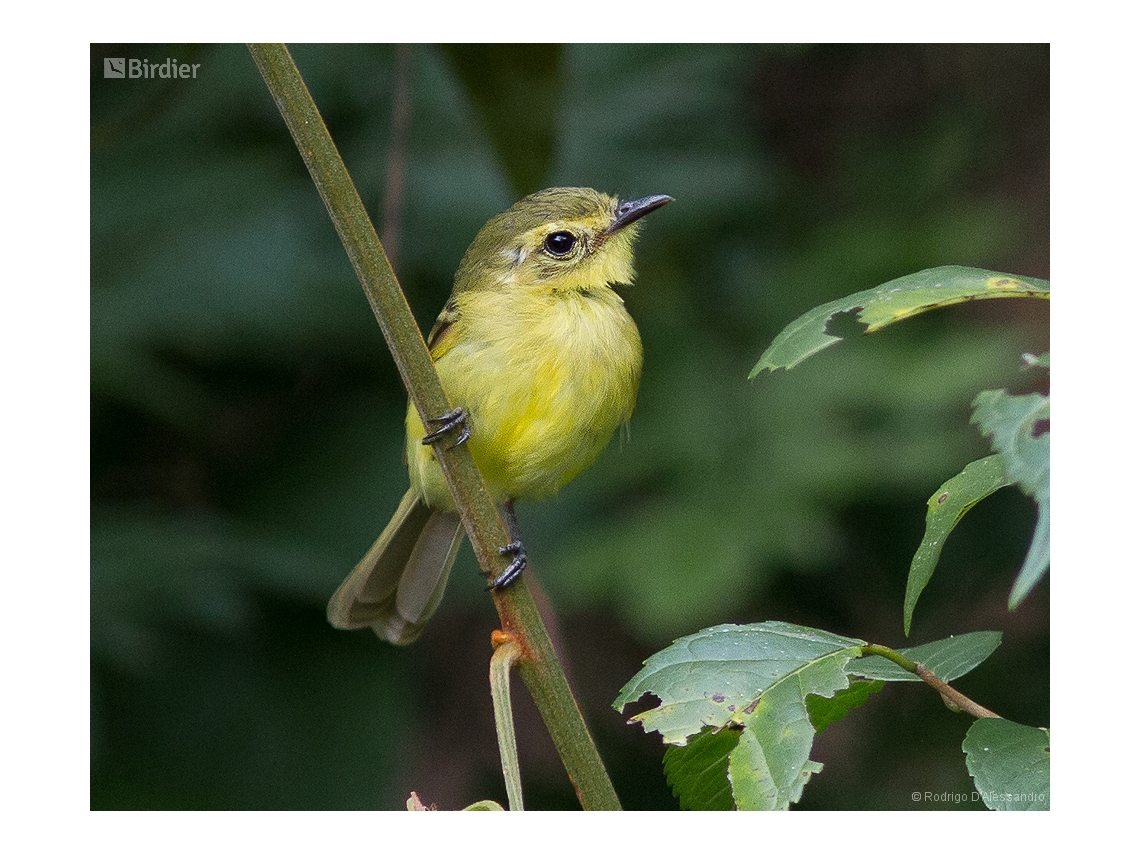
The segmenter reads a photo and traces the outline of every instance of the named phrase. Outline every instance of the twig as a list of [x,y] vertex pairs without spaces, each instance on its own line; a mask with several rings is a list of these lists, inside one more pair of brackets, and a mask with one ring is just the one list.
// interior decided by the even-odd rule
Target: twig
[[940,679],[922,665],[911,660],[897,651],[882,645],[870,644],[861,648],[864,655],[873,654],[887,659],[907,671],[916,675],[926,683],[939,692],[948,708],[954,711],[961,711],[978,718],[1000,718],[1002,717],[972,700]]

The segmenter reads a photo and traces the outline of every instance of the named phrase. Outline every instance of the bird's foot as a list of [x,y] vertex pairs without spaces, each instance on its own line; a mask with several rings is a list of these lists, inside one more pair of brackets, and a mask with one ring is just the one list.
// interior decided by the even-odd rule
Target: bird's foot
[[498,550],[501,556],[513,555],[513,559],[500,575],[487,586],[487,590],[501,589],[510,585],[521,575],[527,564],[526,552],[521,540],[514,540]]
[[457,428],[461,428],[460,433],[450,448],[455,448],[467,441],[470,436],[470,430],[467,424],[468,414],[463,408],[458,407],[440,417],[427,419],[428,424],[435,428],[422,438],[421,443],[425,445],[431,445],[437,443],[446,435]]

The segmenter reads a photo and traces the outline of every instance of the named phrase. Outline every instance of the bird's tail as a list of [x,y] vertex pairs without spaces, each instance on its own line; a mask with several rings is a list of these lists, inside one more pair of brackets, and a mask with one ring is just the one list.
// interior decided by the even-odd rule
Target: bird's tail
[[463,529],[457,514],[428,509],[415,490],[409,490],[381,535],[330,599],[327,610],[328,621],[336,628],[353,629],[371,626],[380,637],[398,645],[408,645],[416,640],[441,601],[451,568],[463,539]]

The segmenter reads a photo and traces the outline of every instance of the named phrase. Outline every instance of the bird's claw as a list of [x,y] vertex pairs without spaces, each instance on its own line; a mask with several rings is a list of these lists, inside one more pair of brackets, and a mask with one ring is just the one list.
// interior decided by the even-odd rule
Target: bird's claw
[[421,439],[421,443],[425,445],[431,445],[439,441],[448,433],[458,427],[463,428],[450,448],[455,448],[467,441],[470,436],[470,430],[467,424],[468,414],[463,408],[458,407],[438,418],[430,418],[426,421],[435,428]]
[[513,559],[498,577],[488,584],[487,590],[501,589],[509,586],[519,577],[525,568],[527,563],[525,548],[520,540],[515,540],[498,549],[499,554],[504,556],[513,555]]

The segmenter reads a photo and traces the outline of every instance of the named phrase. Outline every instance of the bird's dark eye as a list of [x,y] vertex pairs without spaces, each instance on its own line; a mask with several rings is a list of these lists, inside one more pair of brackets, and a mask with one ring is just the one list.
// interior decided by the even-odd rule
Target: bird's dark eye
[[571,252],[574,248],[576,243],[576,239],[574,235],[566,231],[558,231],[552,233],[546,237],[544,244],[545,251],[554,256],[564,256]]

